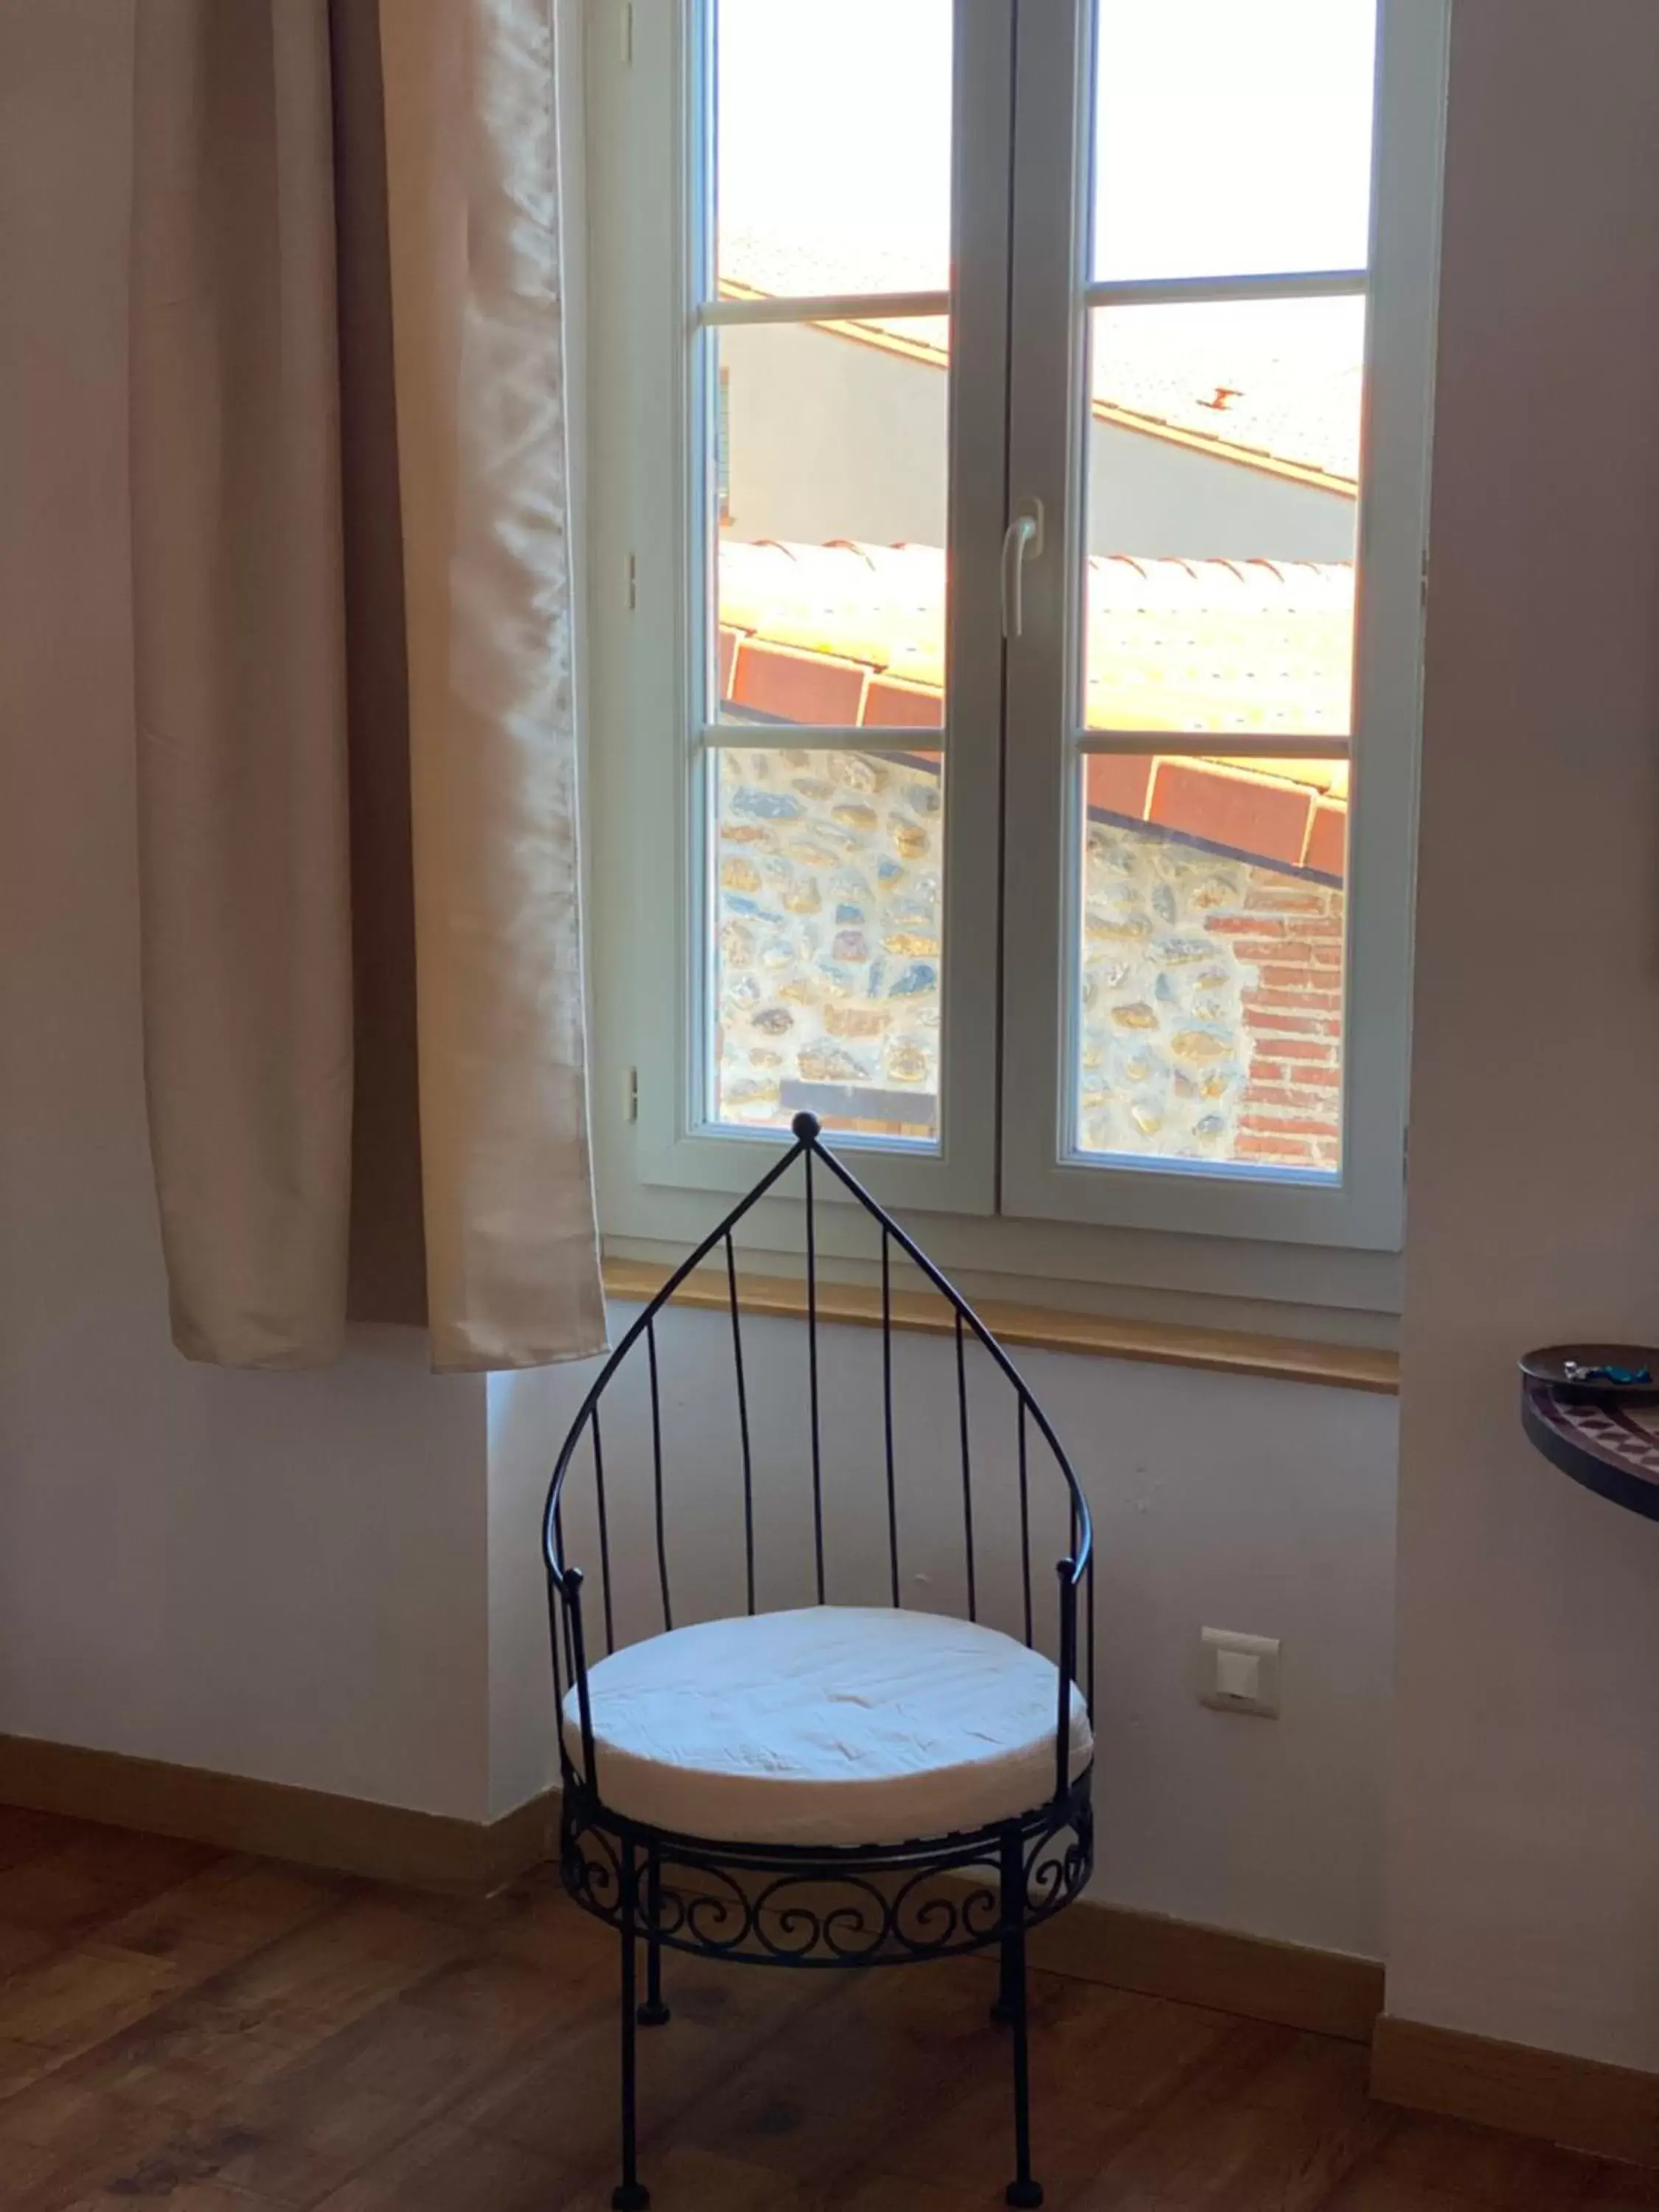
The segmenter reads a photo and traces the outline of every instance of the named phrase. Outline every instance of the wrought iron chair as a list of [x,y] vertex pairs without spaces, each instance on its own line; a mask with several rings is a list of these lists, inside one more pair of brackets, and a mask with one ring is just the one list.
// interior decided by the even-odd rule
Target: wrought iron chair
[[[1025,1948],[1027,1932],[1076,1898],[1091,1873],[1094,1565],[1089,1507],[1054,1431],[1000,1346],[918,1246],[823,1144],[816,1116],[798,1114],[793,1146],[684,1262],[628,1329],[583,1403],[556,1463],[543,1524],[562,1783],[561,1869],[570,1897],[621,1933],[621,2170],[611,2203],[622,2212],[650,2203],[636,2164],[635,2027],[666,2024],[662,1951],[805,1970],[904,1965],[998,1948],[1000,1978],[992,2017],[1012,2031],[1015,2175],[1005,2194],[1015,2207],[1042,2203],[1030,2160]],[[799,1164],[805,1181],[805,1476],[810,1468],[811,1531],[811,1608],[757,1610],[757,1467],[750,1419],[760,1365],[745,1347],[733,1229]],[[881,1425],[887,1541],[882,1610],[828,1606],[824,1504],[827,1416],[848,1408],[848,1393],[825,1390],[820,1348],[817,1207],[826,1170],[879,1229]],[[744,1613],[690,1628],[675,1626],[657,1320],[695,1269],[723,1255],[733,1436],[732,1580],[740,1515]],[[967,1620],[902,1608],[893,1288],[896,1251],[947,1302],[953,1319],[962,1576]],[[757,1725],[764,1747],[724,1750],[719,1713],[742,1726],[748,1682],[765,1705],[775,1668],[798,1668],[805,1697],[820,1697],[856,1784],[853,1796],[775,1750],[770,1709]],[[624,1455],[606,1449],[600,1409],[621,1420],[630,1354],[646,1353],[633,1424],[649,1463],[656,1627],[633,1643],[618,1632],[620,1601],[641,1577],[621,1556]],[[1000,1459],[1001,1570],[988,1582],[979,1566],[994,1500],[984,1443],[975,1455],[970,1364],[1014,1414]],[[1066,1531],[1052,1620],[1031,1579],[1034,1529],[1046,1518]],[[603,1606],[591,1624],[566,1535],[580,1517],[598,1553]],[[973,1698],[971,1739],[997,1738],[995,1757],[951,1760],[952,1698]],[[893,1773],[887,1723],[922,1729],[912,1771]],[[879,1670],[901,1630],[906,1696],[884,1705]],[[1010,1637],[981,1624],[981,1598],[1022,1632]],[[702,1366],[696,1388],[704,1413],[717,1373]],[[606,1656],[590,1664],[589,1636],[602,1628]],[[876,1678],[866,1689],[857,1674],[866,1648]],[[636,1979],[640,1942],[647,1946],[643,2000]],[[643,1464],[635,1499],[644,1534]],[[875,1740],[857,1733],[873,1709]]]

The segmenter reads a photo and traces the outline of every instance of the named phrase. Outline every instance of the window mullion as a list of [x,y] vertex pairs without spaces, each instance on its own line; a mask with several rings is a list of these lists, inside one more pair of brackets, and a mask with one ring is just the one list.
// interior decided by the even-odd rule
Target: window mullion
[[815,295],[762,295],[749,296],[726,295],[708,297],[696,306],[696,319],[704,327],[738,327],[780,323],[856,323],[898,318],[920,319],[946,315],[951,310],[951,295],[943,290],[879,294],[861,293]]
[[1082,529],[1073,431],[1083,321],[1076,278],[1081,260],[1082,210],[1079,187],[1088,0],[1058,0],[1049,8],[1021,11],[1014,143],[1009,431],[1009,504],[1040,499],[1045,514],[1044,553],[1027,571],[1024,634],[1007,646],[1004,875],[1008,886],[1003,949],[1003,1118],[1000,1162],[1001,1211],[1016,1215],[1041,1212],[1046,1164],[1054,1158],[1060,1127],[1064,945],[1070,894],[1057,873],[1070,842],[1065,832],[1076,614],[1074,589]]
[[1240,303],[1282,299],[1315,299],[1362,295],[1368,290],[1369,275],[1364,268],[1215,276],[1187,276],[1095,280],[1084,287],[1084,304],[1090,308],[1127,306]]
[[945,753],[950,750],[948,726],[904,728],[864,725],[854,726],[815,725],[809,726],[735,720],[706,725],[694,734],[695,742],[705,746],[729,748],[767,748],[784,752],[828,750],[899,755]]
[[1231,757],[1344,760],[1351,756],[1354,741],[1349,735],[1264,733],[1255,731],[1129,731],[1085,729],[1073,733],[1075,750],[1085,755],[1160,755],[1170,757]]

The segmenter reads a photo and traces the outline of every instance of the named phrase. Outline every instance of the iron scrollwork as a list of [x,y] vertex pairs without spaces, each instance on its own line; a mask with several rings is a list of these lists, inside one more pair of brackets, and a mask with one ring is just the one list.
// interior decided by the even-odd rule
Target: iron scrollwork
[[974,1953],[1000,1942],[1018,1924],[1028,1929],[1055,1915],[1080,1893],[1092,1869],[1092,1826],[1086,1776],[1063,1801],[1019,1824],[1022,1873],[1017,1923],[1009,1917],[1000,1878],[1005,1827],[997,1826],[930,1844],[789,1858],[749,1848],[731,1850],[618,1825],[578,1788],[567,1796],[561,1846],[564,1886],[581,1909],[616,1927],[623,1922],[626,1855],[655,1856],[655,1886],[636,1882],[636,1933],[670,1949],[748,1963],[824,1967],[901,1964]]

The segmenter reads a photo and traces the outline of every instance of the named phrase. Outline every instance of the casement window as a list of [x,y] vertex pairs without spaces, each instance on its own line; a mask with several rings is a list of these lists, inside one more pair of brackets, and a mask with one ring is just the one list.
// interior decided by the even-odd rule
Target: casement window
[[1445,22],[1443,0],[647,0],[589,16],[592,734],[600,1035],[619,1112],[598,1111],[610,1216],[648,1237],[654,1192],[741,1189],[799,1107],[814,1109],[884,1200],[960,1217],[1389,1252],[1401,1235],[1413,811]]

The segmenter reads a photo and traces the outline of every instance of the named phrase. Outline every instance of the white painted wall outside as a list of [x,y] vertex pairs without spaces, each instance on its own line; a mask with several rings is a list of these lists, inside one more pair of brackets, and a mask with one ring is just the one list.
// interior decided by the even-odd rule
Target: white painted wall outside
[[[732,327],[720,334],[720,362],[729,373],[731,534],[746,542],[767,538],[811,544],[843,539],[945,545],[949,379],[944,369],[807,325]],[[1090,446],[1090,551],[1142,556],[1352,562],[1354,557],[1355,500],[1112,424],[1095,422]]]
[[[1371,1956],[1380,1953],[1382,1798],[1389,1728],[1395,1406],[1386,1397],[1033,1352],[1018,1360],[1072,1454],[1097,1519],[1100,1861],[1094,1893],[1121,1904]],[[727,1323],[721,1315],[684,1311],[659,1326],[676,1622],[743,1609],[741,1491]],[[836,1327],[822,1332],[826,1545],[831,1601],[885,1602],[887,1574],[878,1334]],[[963,1597],[954,1352],[948,1343],[909,1334],[895,1340],[905,1601],[958,1612]],[[755,1320],[744,1327],[757,1485],[758,1597],[763,1607],[813,1601],[804,1329],[791,1322]],[[520,1532],[535,1518],[556,1452],[596,1367],[491,1378],[491,1487],[500,1527]],[[642,1350],[633,1382],[606,1405],[606,1458],[620,1641],[659,1628]],[[502,1555],[493,1600],[516,1659],[500,1690],[502,1732],[520,1753],[498,1810],[554,1775],[544,1586],[525,1548]],[[999,1422],[1013,1449],[1006,1398],[981,1377],[973,1391],[981,1617],[1014,1632],[1020,1627],[1017,1507],[1011,1466],[994,1464]],[[1200,1709],[1189,1682],[1192,1650],[1205,1624],[1275,1635],[1284,1639],[1284,1715],[1272,1723]],[[566,1532],[572,1556],[591,1570],[586,1604],[591,1637],[599,1608],[597,1546],[585,1482],[574,1495]],[[1065,1516],[1050,1510],[1034,1526],[1034,1580],[1050,1625]]]
[[1659,1530],[1576,1488],[1529,1449],[1518,1428],[1514,1361],[1528,1346],[1576,1337],[1659,1337],[1659,1186],[1652,1161],[1659,1087],[1659,11],[1647,0],[1560,8],[1459,0],[1454,26],[1428,647],[1405,1334],[1389,2008],[1406,2018],[1659,2070]]

